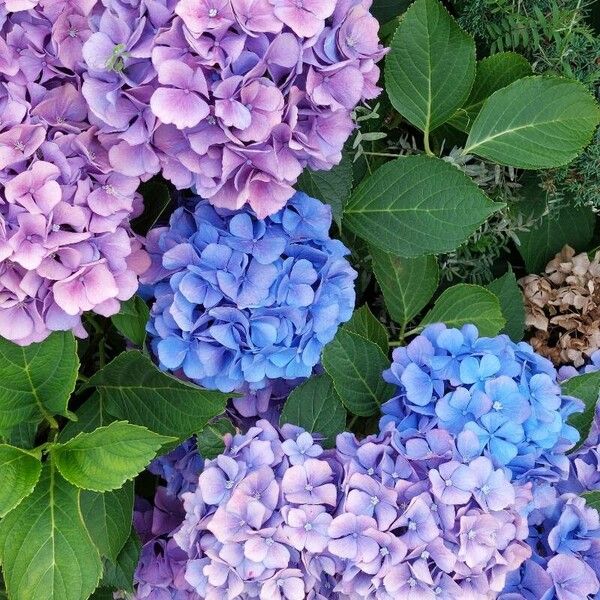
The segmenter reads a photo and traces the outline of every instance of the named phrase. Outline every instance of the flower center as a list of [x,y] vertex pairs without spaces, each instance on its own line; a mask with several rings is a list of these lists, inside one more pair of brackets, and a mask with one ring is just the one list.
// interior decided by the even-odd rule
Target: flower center
[[375,506],[381,501],[376,496],[372,496],[370,499],[371,504],[374,506]]
[[307,531],[311,531],[313,529],[312,524],[308,523],[306,523],[304,527],[305,530]]
[[23,152],[25,151],[25,144],[21,141],[19,140],[15,142],[14,147],[15,150]]
[[78,29],[71,27],[68,31],[68,35],[72,38],[76,38],[77,37],[79,33]]
[[503,406],[501,402],[499,401],[495,401],[493,404],[493,408],[498,411],[502,410],[503,408]]
[[314,489],[312,485],[310,484],[306,484],[305,486],[305,490],[310,492]]
[[208,12],[208,16],[211,18],[213,18],[217,17],[218,13],[218,10],[215,8],[211,8]]
[[408,529],[412,531],[415,531],[417,528],[417,526],[415,522],[410,521],[408,524]]
[[453,485],[453,483],[451,479],[448,479],[445,483],[446,487],[449,487]]
[[225,484],[225,488],[228,489],[228,490],[233,488],[234,484],[234,482],[230,480],[227,480]]

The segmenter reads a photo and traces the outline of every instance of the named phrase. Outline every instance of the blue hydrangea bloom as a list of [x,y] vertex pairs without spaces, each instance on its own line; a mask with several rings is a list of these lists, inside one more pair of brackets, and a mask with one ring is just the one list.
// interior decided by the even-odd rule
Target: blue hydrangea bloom
[[510,468],[515,476],[524,477],[527,473],[556,479],[558,475],[568,472],[569,464],[564,452],[578,441],[579,433],[566,422],[571,414],[582,409],[580,401],[562,395],[557,380],[557,373],[550,361],[536,354],[528,343],[513,343],[507,335],[492,338],[480,337],[476,326],[466,325],[459,329],[448,328],[440,323],[428,327],[405,347],[394,350],[392,367],[383,374],[386,381],[397,386],[397,394],[384,405],[380,425],[383,430],[392,422],[400,432],[423,431],[435,427],[445,430],[455,436],[464,456],[490,456],[496,465]]
[[248,384],[252,390],[264,389],[272,380],[308,377],[319,362],[323,346],[332,340],[340,324],[350,319],[355,303],[354,281],[357,275],[345,257],[350,253],[342,243],[328,237],[332,219],[330,207],[302,193],[297,193],[283,210],[261,221],[248,209],[232,212],[215,208],[201,200],[192,209],[180,208],[172,215],[169,228],[156,229],[149,234],[148,247],[154,263],[146,282],[153,284],[155,301],[148,326],[152,347],[163,369],[183,373],[188,378],[208,388],[229,392]]

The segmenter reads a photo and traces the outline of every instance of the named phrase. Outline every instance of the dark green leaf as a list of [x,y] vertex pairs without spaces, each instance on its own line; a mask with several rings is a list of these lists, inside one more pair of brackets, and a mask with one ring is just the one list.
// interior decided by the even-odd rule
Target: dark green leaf
[[475,81],[470,95],[464,106],[460,108],[450,121],[450,124],[467,133],[482,107],[485,100],[494,92],[521,78],[532,74],[532,68],[528,61],[521,55],[513,52],[502,52],[485,58],[477,63],[477,69]]
[[402,14],[408,7],[411,3],[411,0],[374,0],[371,10],[372,14],[382,23],[385,23],[393,18]]
[[0,429],[8,429],[25,421],[37,423],[46,418],[52,420],[54,415],[68,415],[67,404],[70,396],[74,389],[79,365],[76,349],[76,342],[71,332],[55,332],[43,342],[25,347],[18,346],[4,339],[0,339]]
[[582,494],[583,498],[585,498],[586,502],[588,506],[595,509],[600,513],[600,492],[598,491],[591,492]]
[[600,393],[600,372],[594,372],[573,377],[563,382],[561,386],[563,394],[577,398],[584,402],[585,408],[583,412],[574,414],[569,419],[570,424],[576,428],[580,434],[580,439],[579,444],[583,443],[588,437],[593,420]]
[[389,347],[389,340],[387,330],[383,325],[372,313],[367,304],[365,304],[354,312],[350,321],[343,326],[345,330],[354,333],[371,341],[378,345],[384,354],[387,354]]
[[421,326],[440,322],[452,327],[458,328],[466,324],[474,324],[478,329],[481,336],[496,336],[505,324],[498,298],[490,291],[480,286],[468,284],[458,284],[444,291],[436,301],[433,307],[427,314],[423,320]]
[[6,434],[6,439],[10,444],[21,448],[30,449],[35,446],[35,440],[38,428],[38,424],[30,422],[23,422],[10,429]]
[[395,33],[385,65],[386,90],[395,109],[409,121],[427,134],[450,119],[468,98],[475,76],[475,44],[473,39],[463,31],[438,0],[416,0],[405,13]]
[[142,426],[134,425],[124,421],[115,421],[107,426],[101,427],[89,433],[81,433],[64,443],[51,447],[51,453],[62,476],[75,486],[94,491],[102,492],[117,489],[141,472],[156,454],[157,450],[164,444],[175,441],[176,438],[163,436],[153,432]]
[[144,211],[140,216],[133,220],[131,224],[134,232],[145,236],[160,220],[166,220],[166,216],[175,203],[171,201],[168,186],[158,181],[152,180],[153,181],[143,182],[139,190],[143,197],[144,201]]
[[102,556],[107,557],[115,562],[130,534],[133,513],[134,491],[133,482],[127,482],[122,488],[112,491],[103,493],[90,491],[82,491],[80,500],[83,518],[92,539]]
[[402,258],[373,247],[371,251],[374,273],[382,291],[388,312],[393,319],[401,325],[405,325],[423,309],[432,297],[439,283],[439,268],[435,257],[430,255],[411,258]]
[[75,413],[77,420],[69,422],[61,431],[59,437],[59,442],[65,442],[82,432],[90,433],[100,427],[106,426],[115,420],[112,416],[108,415],[104,409],[104,404],[100,392],[94,392]]
[[346,412],[334,387],[332,379],[325,373],[309,379],[291,392],[283,408],[280,419],[280,425],[288,423],[299,426],[312,433],[318,433],[324,436],[324,447],[331,447],[335,446],[335,437],[345,430],[346,420]]
[[382,371],[389,367],[389,362],[386,356],[376,344],[358,335],[341,328],[332,342],[325,347],[322,360],[325,370],[333,380],[335,389],[345,407],[353,414],[359,416],[371,416],[378,412],[382,403],[391,397],[394,388],[382,380]]
[[130,534],[115,563],[105,559],[104,566],[104,574],[101,583],[102,586],[118,589],[122,589],[129,592],[133,592],[133,578],[139,559],[141,547],[137,536],[133,530]]
[[352,162],[348,154],[344,153],[341,163],[328,171],[315,171],[311,169],[305,169],[295,186],[298,191],[301,191],[312,197],[327,203],[331,206],[334,220],[341,230],[342,213],[345,206],[350,197],[353,177]]
[[344,220],[346,227],[378,248],[399,256],[414,257],[454,250],[472,234],[489,216],[501,208],[502,204],[491,202],[470,178],[454,166],[440,159],[423,156],[407,156],[387,163],[366,179],[356,188],[345,211]]
[[145,427],[162,435],[177,437],[182,440],[201,430],[214,417],[224,412],[227,399],[231,396],[215,391],[209,391],[181,381],[160,371],[146,356],[135,350],[120,355],[103,369],[91,378],[89,384],[97,387],[101,394],[105,403],[106,411],[115,417]]
[[38,481],[41,473],[42,465],[39,458],[14,446],[0,444],[0,517],[3,517],[12,510],[32,492]]
[[122,335],[139,347],[143,347],[146,337],[146,327],[149,317],[149,308],[142,298],[136,295],[129,300],[121,303],[121,308],[120,312],[112,317],[112,322]]
[[8,592],[13,600],[87,600],[97,586],[102,570],[100,557],[82,520],[79,501],[79,490],[65,481],[50,462],[45,464],[39,481],[33,492],[0,522],[0,556]]
[[498,297],[504,318],[507,322],[502,331],[507,334],[513,341],[517,342],[523,339],[525,327],[525,312],[522,292],[517,283],[516,278],[513,272],[509,270],[506,274],[490,283],[487,288]]
[[235,434],[236,429],[229,419],[225,418],[220,418],[207,424],[202,431],[197,434],[197,446],[199,451],[203,458],[208,459],[213,459],[224,451],[225,446],[223,436],[227,433]]
[[518,248],[524,260],[529,273],[538,273],[542,271],[550,260],[567,244],[579,251],[585,250],[592,239],[596,218],[595,214],[589,207],[579,207],[570,206],[558,211],[554,210],[542,218],[535,228],[518,234],[520,244]]

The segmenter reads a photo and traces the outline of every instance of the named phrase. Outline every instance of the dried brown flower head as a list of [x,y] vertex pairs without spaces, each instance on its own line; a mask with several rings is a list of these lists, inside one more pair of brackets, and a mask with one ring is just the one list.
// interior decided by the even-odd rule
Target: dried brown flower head
[[577,367],[583,365],[595,351],[600,349],[600,251],[591,261],[587,253],[576,254],[572,247],[566,246],[547,264],[544,275],[529,275],[519,281],[524,293],[526,316],[526,325],[531,336],[530,342],[535,350],[550,359],[555,365],[572,364]]

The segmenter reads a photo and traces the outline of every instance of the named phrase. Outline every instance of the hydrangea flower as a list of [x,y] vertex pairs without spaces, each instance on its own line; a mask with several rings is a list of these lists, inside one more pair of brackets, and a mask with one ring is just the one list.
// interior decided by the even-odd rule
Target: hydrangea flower
[[141,197],[136,193],[139,178],[114,173],[109,161],[111,143],[97,127],[82,93],[84,78],[82,47],[91,34],[93,1],[71,2],[35,2],[27,0],[13,0],[5,5],[0,28],[2,63],[0,67],[0,287],[0,336],[22,345],[43,341],[52,331],[73,329],[77,335],[85,336],[80,316],[87,310],[109,317],[119,311],[121,301],[129,299],[137,289],[137,277],[150,265],[141,242],[129,229],[129,219],[141,212]]
[[[186,518],[171,536],[164,537],[159,546],[145,547],[136,574],[136,598],[221,598],[226,589],[229,598],[392,600],[398,598],[491,598],[502,592],[507,574],[518,569],[531,553],[523,541],[528,535],[527,523],[518,510],[532,499],[527,487],[515,487],[504,468],[496,468],[486,456],[466,464],[448,432],[434,431],[404,439],[393,429],[360,441],[351,434],[339,435],[335,450],[323,450],[306,431],[287,425],[279,429],[261,420],[245,434],[225,435],[226,451],[213,461],[206,461],[196,491],[182,494]],[[460,488],[461,496],[447,499],[438,484],[440,478]]]
[[299,192],[292,198],[287,207],[265,220],[260,220],[247,208],[234,213],[213,208],[205,201],[199,201],[192,212],[182,207],[174,213],[169,227],[153,230],[148,237],[148,248],[153,258],[153,267],[144,278],[154,286],[155,300],[148,329],[153,349],[164,369],[183,372],[186,377],[206,387],[229,391],[240,389],[246,384],[252,390],[262,390],[278,379],[293,380],[309,376],[319,361],[323,346],[333,339],[339,325],[350,318],[355,303],[354,281],[356,274],[345,258],[349,251],[340,242],[330,239],[331,212],[329,207]]
[[[125,175],[147,178],[159,171],[179,188],[195,187],[199,195],[220,207],[236,209],[248,203],[260,218],[277,212],[294,193],[292,187],[303,168],[329,169],[341,161],[342,147],[353,129],[351,113],[359,102],[377,97],[378,63],[385,53],[378,39],[378,22],[369,12],[371,0],[214,0],[142,0],[134,2],[99,2],[83,24],[74,23],[68,31],[76,32],[82,43],[60,49],[72,60],[83,57],[84,84],[81,89],[100,132],[110,143],[109,157],[112,168]],[[62,47],[66,38],[61,34]]]
[[586,505],[585,499],[572,494],[564,494],[558,497],[551,492],[543,503],[534,510],[529,518],[531,526],[528,542],[533,552],[532,557],[525,562],[520,569],[509,575],[506,587],[499,600],[569,600],[595,598],[600,591],[600,518],[596,510]]
[[514,343],[505,334],[493,338],[479,337],[477,328],[467,324],[459,330],[437,324],[429,326],[406,346],[394,350],[392,367],[384,373],[384,379],[397,386],[397,394],[384,405],[380,426],[383,430],[392,423],[409,437],[415,431],[425,431],[433,427],[446,431],[457,437],[461,451],[472,458],[482,455],[490,457],[496,466],[507,466],[517,478],[525,481],[529,473],[556,479],[568,472],[568,460],[563,453],[577,442],[580,434],[566,422],[571,414],[583,408],[579,400],[561,395],[556,371],[550,361],[536,354],[527,343]]

